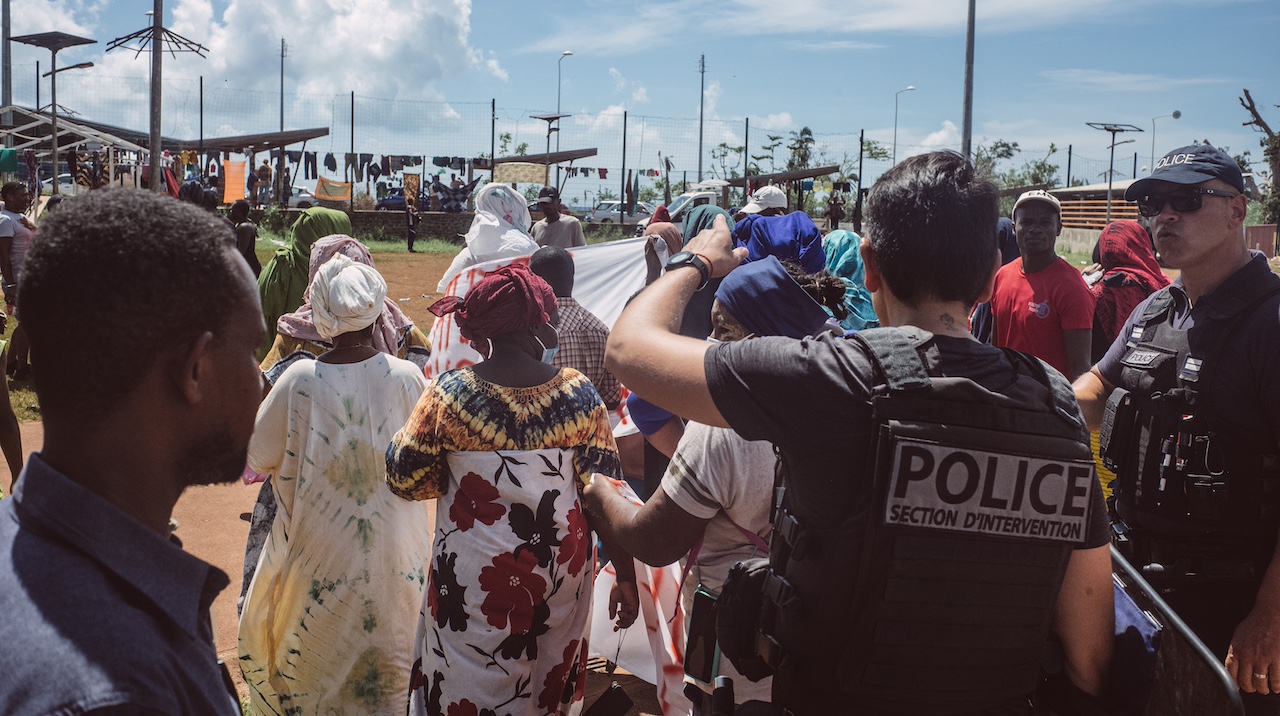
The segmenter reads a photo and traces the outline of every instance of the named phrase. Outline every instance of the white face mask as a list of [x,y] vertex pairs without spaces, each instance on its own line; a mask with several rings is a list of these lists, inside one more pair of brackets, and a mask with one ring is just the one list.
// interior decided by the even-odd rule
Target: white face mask
[[542,363],[550,365],[554,359],[559,350],[559,334],[557,329],[553,325],[551,327],[556,336],[556,345],[550,348],[546,347],[539,337],[535,335],[535,339],[542,348],[543,353],[540,359]]

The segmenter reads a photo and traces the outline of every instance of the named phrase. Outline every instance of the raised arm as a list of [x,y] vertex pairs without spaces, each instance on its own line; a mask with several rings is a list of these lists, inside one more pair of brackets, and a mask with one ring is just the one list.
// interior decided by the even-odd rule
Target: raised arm
[[[606,365],[621,382],[653,403],[678,415],[710,425],[728,427],[709,393],[704,366],[704,359],[709,343],[678,334],[684,308],[701,283],[700,273],[690,267],[668,272],[633,299],[612,330],[606,354]],[[714,227],[695,236],[685,245],[685,250],[702,256],[710,266],[712,278],[722,277],[738,266],[747,254],[745,249],[733,250],[728,227],[722,218],[717,218]]]

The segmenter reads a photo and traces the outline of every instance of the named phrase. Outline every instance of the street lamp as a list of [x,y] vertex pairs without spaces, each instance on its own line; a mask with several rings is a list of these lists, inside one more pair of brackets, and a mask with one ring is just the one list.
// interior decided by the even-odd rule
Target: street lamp
[[[61,71],[56,66],[56,56],[58,51],[79,45],[94,44],[95,40],[58,32],[48,32],[10,38],[14,41],[51,50],[52,59],[51,70],[43,76],[51,77],[51,131],[53,174],[53,193],[58,195],[58,136],[56,84],[56,74]],[[93,65],[92,63],[83,63],[63,69],[75,69]]]
[[[561,66],[562,62],[565,58],[573,55],[573,51],[565,50],[557,61],[557,100],[556,113],[558,116],[561,112]],[[559,162],[556,163],[556,182],[558,187],[560,182],[560,174],[561,168]],[[556,140],[557,138],[556,147],[558,153],[560,149],[560,137],[557,133]]]
[[1117,135],[1124,132],[1142,132],[1142,129],[1130,124],[1110,123],[1088,122],[1087,125],[1093,128],[1109,132],[1111,136],[1110,153],[1110,163],[1108,171],[1108,182],[1106,216],[1106,222],[1110,224],[1111,218],[1112,186],[1114,175],[1114,148],[1120,144],[1130,143],[1136,140],[1116,141]]
[[892,164],[896,165],[896,149],[897,131],[898,113],[899,95],[907,91],[912,91],[916,89],[914,86],[909,86],[895,93],[895,103],[894,126],[892,157]]
[[546,121],[548,125],[546,143],[546,153],[543,160],[544,166],[544,185],[549,185],[549,171],[550,165],[546,160],[550,153],[550,139],[552,132],[559,132],[558,120],[571,115],[556,113],[547,115],[532,115],[531,118]]
[[1170,114],[1162,115],[1152,118],[1152,140],[1151,159],[1150,166],[1154,172],[1154,165],[1155,167],[1154,157],[1156,142],[1156,120],[1162,118],[1171,117],[1176,120],[1181,117],[1181,113],[1179,110],[1175,110]]

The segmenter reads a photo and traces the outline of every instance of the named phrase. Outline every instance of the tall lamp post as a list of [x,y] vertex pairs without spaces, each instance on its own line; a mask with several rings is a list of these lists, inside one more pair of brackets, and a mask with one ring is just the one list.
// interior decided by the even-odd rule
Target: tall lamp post
[[1110,151],[1110,162],[1108,172],[1108,184],[1106,214],[1106,222],[1110,224],[1111,216],[1112,188],[1114,173],[1114,150],[1116,146],[1134,141],[1135,140],[1116,141],[1117,135],[1124,132],[1142,132],[1142,129],[1130,124],[1088,122],[1087,125],[1093,128],[1109,132],[1111,136]]
[[[556,113],[558,116],[561,112],[561,66],[564,59],[573,55],[573,51],[565,50],[557,61],[557,98]],[[558,188],[560,183],[560,176],[561,168],[559,162],[556,163],[556,183]],[[557,132],[556,139],[556,151],[560,152],[560,136]]]
[[56,90],[56,74],[64,70],[91,67],[93,63],[82,63],[59,70],[55,62],[58,51],[71,47],[88,44],[96,44],[95,40],[57,32],[48,32],[11,38],[14,41],[30,45],[50,49],[52,57],[51,70],[43,76],[51,78],[51,126],[53,194],[59,194],[58,177],[59,145],[58,134],[58,110]]
[[1176,120],[1181,117],[1181,113],[1179,110],[1175,110],[1170,114],[1162,115],[1152,118],[1152,143],[1150,164],[1151,170],[1154,171],[1155,167],[1154,156],[1156,144],[1156,120],[1163,118],[1170,117]]
[[896,149],[897,133],[898,115],[899,97],[903,92],[916,90],[915,86],[909,86],[895,93],[894,133],[893,135],[892,164],[896,165]]
[[558,132],[558,120],[571,115],[556,113],[547,115],[532,115],[531,118],[546,121],[548,125],[546,143],[546,155],[544,155],[544,185],[549,185],[550,178],[549,175],[550,164],[546,162],[545,157],[550,155],[550,140],[552,132]]

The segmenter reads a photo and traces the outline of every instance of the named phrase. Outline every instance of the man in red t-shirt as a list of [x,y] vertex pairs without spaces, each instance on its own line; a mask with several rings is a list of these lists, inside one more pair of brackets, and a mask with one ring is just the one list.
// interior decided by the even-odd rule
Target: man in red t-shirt
[[1093,320],[1094,300],[1079,271],[1055,253],[1056,240],[1062,229],[1060,202],[1046,191],[1036,190],[1021,194],[1015,205],[1012,216],[1020,258],[1002,267],[996,275],[991,303],[995,324],[994,341],[996,345],[1030,353],[1042,359],[1073,381],[1091,368],[1091,333]]

